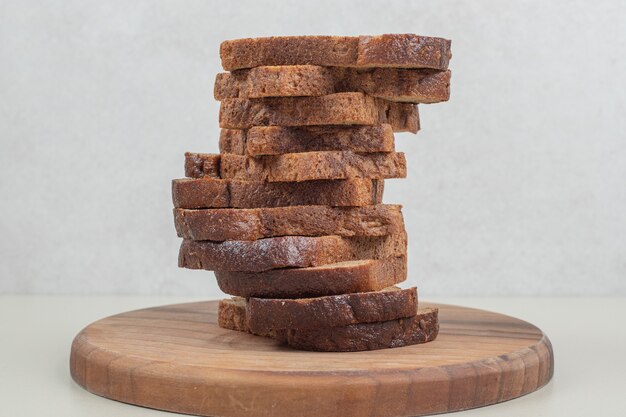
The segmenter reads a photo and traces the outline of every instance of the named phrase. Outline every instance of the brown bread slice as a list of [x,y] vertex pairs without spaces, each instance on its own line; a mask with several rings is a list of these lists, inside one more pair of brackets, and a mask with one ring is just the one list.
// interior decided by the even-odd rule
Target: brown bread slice
[[417,133],[420,129],[420,125],[418,109],[418,105],[410,103],[403,103],[390,101],[376,98],[375,100],[379,111],[379,118],[377,123],[383,123],[390,124],[395,132],[404,132]]
[[364,206],[381,203],[384,187],[384,181],[357,178],[346,180],[325,180],[296,183],[291,182],[283,183],[252,182],[220,179],[202,178],[198,179],[175,179],[172,183],[172,192],[174,207],[179,208],[195,209],[206,208],[245,208],[274,207],[302,205],[357,206]]
[[406,256],[406,232],[382,237],[342,237],[334,235],[316,237],[294,236],[287,236],[268,238],[251,241],[228,241],[220,242],[183,240],[179,253],[179,266],[185,268],[224,271],[239,271],[260,272],[278,268],[316,266],[350,260],[365,259],[379,259],[402,256]]
[[245,313],[246,305],[246,301],[244,298],[234,297],[232,298],[220,300],[218,306],[218,325],[223,328],[244,332],[249,332],[249,327],[248,327]]
[[248,157],[243,155],[223,154],[185,153],[185,176],[193,178],[209,177],[246,181],[289,182],[359,178],[383,179],[406,177],[406,161],[404,153],[389,152],[385,153],[368,153],[362,154],[349,151],[318,151],[312,152],[293,153],[255,157]]
[[255,99],[246,99],[234,98],[226,99],[221,102],[219,117],[219,125],[223,128],[245,129],[255,126],[279,125],[284,126],[331,125],[375,125],[379,118],[378,111],[374,98],[366,96],[361,93],[339,93],[317,97],[278,97]]
[[302,152],[348,150],[361,153],[382,152],[391,152],[395,150],[394,143],[393,128],[388,124],[368,126],[324,126],[294,127],[274,126],[254,127],[248,130],[232,129],[222,129],[220,135],[220,152],[254,156],[273,155]]
[[371,96],[393,101],[417,103],[435,103],[449,100],[451,71],[447,70],[381,68],[363,69],[313,66],[309,65],[297,65],[295,66],[268,66],[236,71],[231,73],[221,73],[217,75],[214,90],[215,98],[220,101],[229,98],[252,98],[306,96],[319,96],[343,92],[362,92]]
[[428,37],[411,34],[385,34],[374,36],[360,36],[359,40],[356,67],[388,67],[446,69],[452,56],[450,51],[451,41],[442,38]]
[[221,128],[237,129],[246,129],[256,126],[273,126],[348,125],[372,125],[382,123],[389,123],[395,131],[406,131],[416,133],[419,129],[419,119],[417,106],[409,103],[399,103],[371,97],[364,94],[351,92],[353,93],[339,93],[314,97],[276,97],[252,99],[232,98],[224,99],[221,103],[219,117],[219,124]]
[[296,182],[316,180],[327,180],[359,178],[385,179],[406,177],[406,161],[404,153],[375,153],[361,154],[348,151],[320,151],[256,157],[250,157],[241,155],[227,154],[222,155],[220,169],[221,178],[227,178],[250,181],[287,182]]
[[349,352],[393,348],[429,342],[435,340],[439,332],[438,309],[434,308],[417,309],[417,314],[411,317],[372,323],[359,323],[340,327],[307,329],[308,330],[290,329],[287,333],[287,342],[290,347],[303,350],[334,352]]
[[197,153],[185,152],[185,162],[184,164],[185,176],[189,178],[213,178],[217,179],[221,178],[220,170],[221,158],[221,154],[215,154]]
[[263,66],[288,65],[309,65],[351,67],[389,67],[446,69],[451,57],[449,40],[412,34],[385,34],[387,35],[350,37],[338,36],[297,36],[254,38],[249,38],[225,41],[220,45],[220,55],[223,67],[226,71]]
[[346,326],[351,324],[379,322],[414,316],[417,309],[417,288],[401,289],[394,286],[379,291],[326,296],[312,298],[292,299],[279,299],[251,298],[247,300],[246,311],[247,324],[251,332],[255,334],[263,334],[278,330],[297,329],[302,330]]
[[406,256],[376,260],[374,259],[348,261],[307,268],[287,268],[258,272],[215,271],[215,275],[220,289],[227,294],[245,297],[276,298],[294,298],[315,297],[360,292],[377,291],[404,281],[407,277]]
[[216,170],[221,178],[245,181],[294,182],[317,180],[328,180],[358,178],[366,178],[381,179],[406,177],[406,160],[403,153],[375,153],[361,154],[348,151],[321,151],[254,157],[231,154],[217,155],[213,154],[185,153],[185,176],[199,178],[206,176],[216,178],[215,174]]
[[[219,146],[219,150],[221,154],[229,153],[241,155],[249,154],[247,148],[248,133],[253,129],[248,130],[234,129],[220,129]],[[273,128],[282,128],[277,126],[270,127],[263,127],[260,129]],[[257,156],[251,154],[251,156]]]
[[291,66],[265,66],[222,73],[217,74],[214,86],[214,98],[219,101],[228,98],[251,98],[274,97],[310,96],[321,96],[336,93],[335,88],[336,81],[335,76],[336,71],[329,67],[310,65],[293,65]]
[[[238,297],[233,297],[231,298],[220,300],[218,306],[218,326],[226,329],[249,333],[251,332],[247,324],[246,311],[246,299]],[[286,343],[286,331],[272,331],[268,332],[255,334],[258,336],[268,337],[277,340],[282,343]]]
[[[368,70],[360,79],[360,90],[374,97],[397,102],[418,103],[428,104],[448,101],[450,96],[450,89],[451,71],[421,70],[402,70],[379,68]],[[340,84],[337,88],[338,91],[346,91],[354,89],[352,84],[344,85]]]
[[403,218],[400,205],[390,205],[380,204],[363,207],[333,207],[318,205],[247,209],[174,209],[175,224],[178,236],[192,240],[209,240],[214,241],[237,240],[256,240],[262,238],[289,235],[312,236],[334,235],[343,236],[383,236],[404,231]]
[[[347,326],[300,330],[276,331],[258,335],[273,338],[282,343],[286,343],[293,348],[305,350],[342,352],[372,350],[405,346],[429,342],[435,340],[439,331],[438,308],[422,308],[417,311],[415,316],[399,319],[380,322],[352,324]],[[233,299],[220,301],[218,312],[218,322],[220,327],[250,333],[250,329],[247,325],[245,298],[234,297]]]

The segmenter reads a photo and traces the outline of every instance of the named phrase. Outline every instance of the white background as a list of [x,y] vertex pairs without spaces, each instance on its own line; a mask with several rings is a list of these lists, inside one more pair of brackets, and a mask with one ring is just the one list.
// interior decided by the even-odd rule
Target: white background
[[219,66],[219,45],[222,40],[252,36],[315,34],[349,35],[411,32],[453,39],[451,102],[421,107],[422,131],[417,135],[397,134],[397,148],[407,153],[409,178],[387,181],[385,202],[402,203],[410,239],[410,283],[419,285],[422,297],[452,295],[626,295],[626,3],[620,0],[604,1],[323,1],[278,2],[258,1],[0,1],[0,293],[24,293],[221,295],[210,272],[177,269],[177,245],[171,213],[170,180],[183,175],[184,151],[217,152],[217,104],[212,97],[212,85]]

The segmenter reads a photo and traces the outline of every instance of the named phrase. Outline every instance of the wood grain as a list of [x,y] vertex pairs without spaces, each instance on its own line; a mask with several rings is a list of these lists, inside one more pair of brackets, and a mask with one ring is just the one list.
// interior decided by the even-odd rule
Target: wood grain
[[196,415],[245,417],[274,416],[415,416],[466,409],[502,402],[531,392],[545,385],[553,376],[553,355],[550,342],[540,329],[521,320],[491,312],[448,305],[420,304],[439,307],[441,330],[437,340],[428,344],[367,352],[341,353],[320,353],[291,350],[269,339],[220,328],[216,325],[217,301],[157,307],[124,313],[97,321],[81,331],[72,344],[70,366],[72,376],[77,383],[93,393],[116,400],[152,408]]

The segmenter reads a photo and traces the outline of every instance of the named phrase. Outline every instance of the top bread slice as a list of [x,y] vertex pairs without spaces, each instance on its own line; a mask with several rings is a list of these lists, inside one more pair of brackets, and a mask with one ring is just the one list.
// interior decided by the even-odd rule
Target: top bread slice
[[219,101],[229,98],[252,98],[275,97],[319,96],[343,92],[362,92],[371,96],[393,101],[416,103],[435,103],[449,100],[451,71],[441,71],[426,69],[406,69],[384,68],[363,69],[298,65],[296,66],[268,66],[236,71],[231,73],[221,73],[217,75],[214,90],[214,97]]
[[230,98],[225,99],[221,102],[219,116],[219,124],[221,128],[236,129],[248,129],[254,126],[304,126],[327,125],[373,125],[381,123],[387,123],[391,125],[394,131],[416,133],[419,129],[419,118],[417,105],[409,103],[400,103],[376,98],[357,92],[347,92],[311,97],[273,97],[252,99]]
[[378,291],[296,299],[275,299],[253,298],[248,299],[246,315],[251,332],[256,334],[267,333],[277,330],[298,329],[309,329],[344,326],[359,323],[379,322],[414,316],[417,309],[417,288],[402,289],[394,286]]
[[420,68],[447,69],[451,57],[449,40],[412,34],[383,34],[385,35],[352,37],[338,36],[294,36],[238,39],[221,42],[220,55],[223,68],[228,71],[261,66],[294,65],[309,65],[368,68],[373,67]]
[[298,127],[271,126],[255,127],[248,130],[232,129],[221,129],[219,144],[220,152],[241,155],[257,156],[318,151],[337,151],[348,150],[359,153],[391,152],[395,150],[393,130],[389,123],[370,126],[320,126]]

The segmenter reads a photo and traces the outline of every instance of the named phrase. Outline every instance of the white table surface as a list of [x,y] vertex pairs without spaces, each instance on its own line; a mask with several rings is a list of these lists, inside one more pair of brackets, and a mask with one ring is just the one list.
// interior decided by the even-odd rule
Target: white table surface
[[[175,414],[133,406],[105,399],[89,393],[74,383],[69,374],[69,352],[72,339],[81,328],[102,317],[129,310],[158,305],[194,301],[198,299],[172,297],[16,296],[2,295],[0,302],[0,417],[30,416],[99,417],[171,416]],[[428,300],[488,309],[515,316],[533,323],[543,329],[551,339],[555,353],[555,376],[547,386],[537,392],[508,402],[455,414],[463,417],[478,416],[560,416],[626,416],[626,298],[446,298]]]

